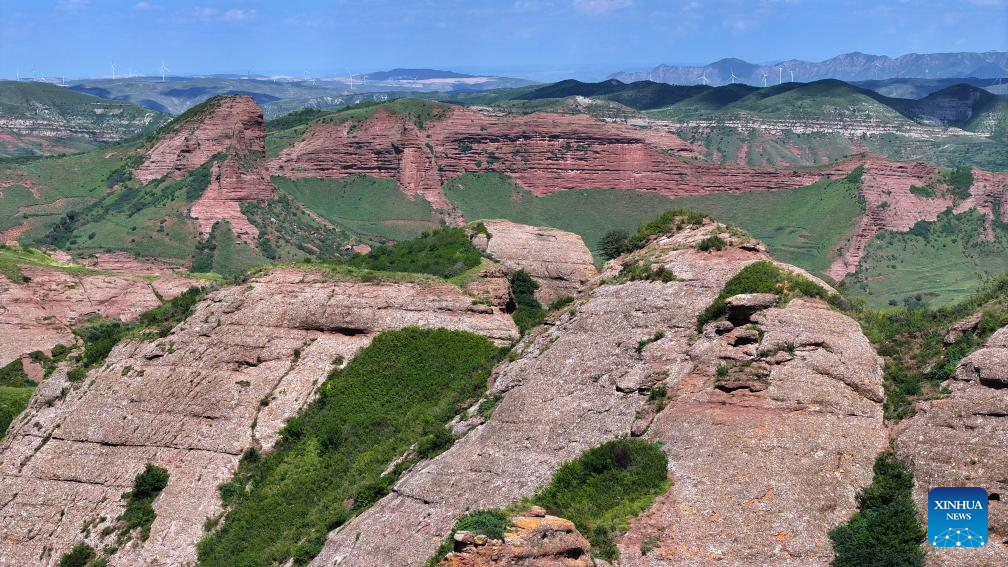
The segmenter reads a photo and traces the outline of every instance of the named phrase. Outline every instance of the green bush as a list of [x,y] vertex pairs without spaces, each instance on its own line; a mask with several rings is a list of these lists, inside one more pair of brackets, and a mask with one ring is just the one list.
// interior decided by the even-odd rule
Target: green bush
[[721,251],[726,246],[726,242],[718,235],[711,235],[700,241],[697,245],[697,250],[703,252],[712,251]]
[[629,250],[629,234],[623,230],[610,230],[601,238],[598,244],[598,251],[605,259],[610,260],[615,258]]
[[652,442],[636,438],[623,438],[608,442],[588,451],[578,458],[563,465],[554,476],[552,482],[532,500],[553,514],[571,520],[591,543],[593,554],[609,561],[615,560],[618,554],[614,541],[616,535],[626,530],[630,519],[648,507],[656,496],[663,493],[668,488],[666,454]]
[[865,169],[863,164],[853,169],[845,178],[845,182],[846,181],[853,183],[860,183],[862,177]]
[[663,213],[651,221],[638,227],[635,233],[628,242],[629,250],[641,249],[653,237],[657,235],[676,232],[687,226],[698,226],[708,219],[707,215],[683,209],[673,209]]
[[454,544],[454,534],[461,532],[467,532],[485,535],[491,539],[503,540],[505,531],[511,526],[511,520],[509,514],[502,510],[495,509],[493,510],[483,510],[471,512],[460,518],[453,529],[431,559],[426,563],[424,567],[436,567],[447,554],[453,550]]
[[61,556],[58,567],[93,567],[97,556],[95,550],[88,544],[82,542],[75,545],[72,549]]
[[155,500],[167,485],[170,476],[166,469],[148,463],[143,471],[135,477],[132,490],[123,495],[127,500],[125,509],[114,524],[114,530],[117,534],[117,544],[121,545],[126,542],[134,530],[139,530],[139,541],[145,541],[149,538],[151,525],[156,518],[156,513],[152,505]]
[[282,564],[292,558],[295,565],[305,565],[318,553],[327,533],[385,495],[401,473],[418,460],[414,456],[385,476],[381,475],[388,465],[406,453],[413,445],[430,455],[448,446],[450,433],[442,426],[484,394],[489,375],[501,351],[483,337],[460,331],[409,328],[381,333],[342,369],[334,370],[319,390],[319,398],[288,421],[274,450],[258,459],[243,459],[226,490],[228,508],[218,531],[207,534],[197,549],[201,565],[235,567]]
[[829,301],[832,300],[831,294],[823,287],[803,277],[785,271],[769,261],[761,260],[747,266],[727,282],[718,297],[698,316],[697,325],[698,330],[708,322],[724,316],[727,310],[725,301],[735,295],[747,293],[774,293],[781,297],[782,302],[794,297],[815,297]]
[[919,521],[916,507],[912,499],[913,477],[892,453],[884,453],[877,458],[874,467],[874,480],[858,494],[858,512],[845,524],[833,529],[829,534],[836,556],[832,564],[836,567],[911,567],[924,565],[924,553],[921,546],[927,536]]
[[519,270],[510,275],[512,318],[522,334],[542,323],[545,319],[546,312],[534,295],[539,286],[524,270]]
[[447,228],[424,233],[418,238],[400,242],[392,246],[378,246],[366,255],[356,255],[346,261],[347,265],[370,270],[418,273],[424,273],[446,278],[451,278],[479,265],[481,261],[481,254],[471,243],[464,228]]
[[946,175],[946,180],[950,186],[951,192],[956,199],[961,201],[970,197],[970,190],[973,184],[974,180],[972,169],[970,166],[962,166],[954,169]]

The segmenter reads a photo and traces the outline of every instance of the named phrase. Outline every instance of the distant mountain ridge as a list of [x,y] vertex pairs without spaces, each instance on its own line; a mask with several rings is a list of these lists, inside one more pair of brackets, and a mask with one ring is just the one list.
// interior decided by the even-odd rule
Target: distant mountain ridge
[[973,52],[923,54],[911,53],[894,58],[857,52],[846,53],[820,62],[812,62],[793,59],[771,64],[756,64],[735,58],[727,58],[702,66],[674,66],[663,64],[646,71],[622,71],[614,73],[609,77],[625,82],[649,80],[674,84],[704,84],[704,76],[709,85],[722,85],[734,82],[763,86],[765,76],[767,86],[793,80],[799,82],[807,82],[824,79],[837,79],[845,81],[861,81],[900,78],[932,78],[965,77],[991,78],[1008,76],[1008,51],[990,51],[981,53]]
[[373,72],[365,75],[368,80],[381,81],[442,79],[465,78],[471,78],[475,75],[459,73],[451,71],[423,68],[397,68],[386,71]]

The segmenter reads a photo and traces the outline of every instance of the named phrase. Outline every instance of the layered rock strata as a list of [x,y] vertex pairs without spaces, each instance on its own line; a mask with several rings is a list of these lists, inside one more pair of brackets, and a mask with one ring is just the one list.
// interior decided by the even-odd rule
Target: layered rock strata
[[[696,317],[718,294],[726,281],[751,262],[768,257],[761,245],[710,223],[657,239],[642,250],[608,264],[600,277],[607,278],[518,344],[516,360],[503,362],[493,372],[493,395],[501,396],[488,420],[473,416],[475,427],[446,452],[406,473],[385,498],[331,535],[312,566],[420,565],[432,554],[460,516],[469,511],[503,506],[536,492],[564,462],[607,440],[632,433],[664,442],[673,487],[633,524],[620,544],[621,563],[657,565],[762,564],[804,565],[829,563],[833,553],[826,533],[856,511],[856,490],[871,481],[874,459],[886,442],[882,419],[882,365],[856,323],[819,302],[798,300],[754,314],[752,323],[738,327],[726,322],[697,336]],[[668,283],[619,280],[622,264],[642,262],[672,270],[679,279]],[[723,252],[696,252],[697,242],[718,231],[730,244]],[[728,388],[719,383],[720,365],[728,365],[748,387]],[[642,559],[640,543],[647,537],[658,546]],[[657,404],[650,393],[664,386],[667,399]]]
[[169,483],[153,505],[157,514],[148,541],[126,543],[110,560],[112,566],[192,565],[205,520],[222,511],[216,487],[231,478],[242,452],[251,447],[267,450],[276,442],[278,428],[310,400],[317,387],[334,367],[344,363],[382,331],[409,326],[454,328],[479,333],[503,345],[519,336],[507,314],[471,309],[474,300],[450,284],[421,279],[413,283],[365,283],[338,280],[326,273],[281,269],[252,280],[248,285],[224,288],[209,295],[188,318],[164,338],[119,344],[101,367],[92,370],[81,384],[68,383],[65,371],[58,371],[39,386],[26,411],[14,422],[0,448],[0,562],[1,566],[55,565],[62,554],[83,539],[99,550],[111,544],[100,532],[123,512],[123,494],[148,462],[168,469]]

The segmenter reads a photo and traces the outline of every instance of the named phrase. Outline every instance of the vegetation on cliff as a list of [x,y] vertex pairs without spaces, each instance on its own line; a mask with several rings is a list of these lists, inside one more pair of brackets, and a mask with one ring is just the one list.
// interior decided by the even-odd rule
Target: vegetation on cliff
[[927,536],[919,521],[916,507],[912,498],[913,476],[889,451],[879,456],[874,465],[874,478],[871,484],[861,490],[857,496],[858,512],[845,524],[833,529],[829,534],[836,554],[832,567],[887,567],[891,566],[914,567],[924,565],[924,553],[921,545]]
[[423,273],[446,278],[452,278],[480,264],[481,254],[472,244],[464,228],[447,228],[424,233],[418,238],[397,243],[393,246],[378,246],[365,255],[355,255],[344,263],[352,267],[380,271]]
[[727,311],[726,300],[734,295],[754,293],[770,293],[778,295],[780,302],[785,303],[793,297],[814,297],[832,302],[834,296],[823,287],[801,276],[785,271],[769,261],[762,260],[750,264],[729,280],[715,300],[698,316],[697,323],[698,329],[707,323],[724,316]]
[[[233,479],[220,487],[227,511],[218,529],[214,527],[221,518],[207,521],[211,530],[197,548],[202,565],[248,566],[282,564],[291,558],[296,566],[308,563],[320,550],[327,533],[386,494],[399,475],[422,457],[431,457],[449,446],[453,440],[444,424],[484,393],[489,374],[502,352],[484,337],[460,331],[410,328],[382,333],[343,368],[335,369],[320,388],[319,398],[286,423],[277,447],[264,457],[251,450],[244,455]],[[383,473],[389,464],[404,456],[403,460],[389,472]]]
[[24,371],[21,359],[17,358],[5,366],[0,368],[0,441],[2,441],[9,425],[27,406],[29,400],[36,386],[34,382],[28,378]]
[[524,334],[536,326],[542,323],[545,318],[546,311],[534,295],[539,286],[524,270],[519,270],[510,275],[511,302],[508,306],[512,308],[511,316],[521,333]]

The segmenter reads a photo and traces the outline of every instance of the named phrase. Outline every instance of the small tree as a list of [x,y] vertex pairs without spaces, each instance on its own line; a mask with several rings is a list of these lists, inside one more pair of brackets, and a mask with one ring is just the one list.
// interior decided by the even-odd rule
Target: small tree
[[614,259],[624,252],[628,251],[628,244],[629,236],[627,232],[623,230],[609,230],[598,243],[600,253],[608,260]]

